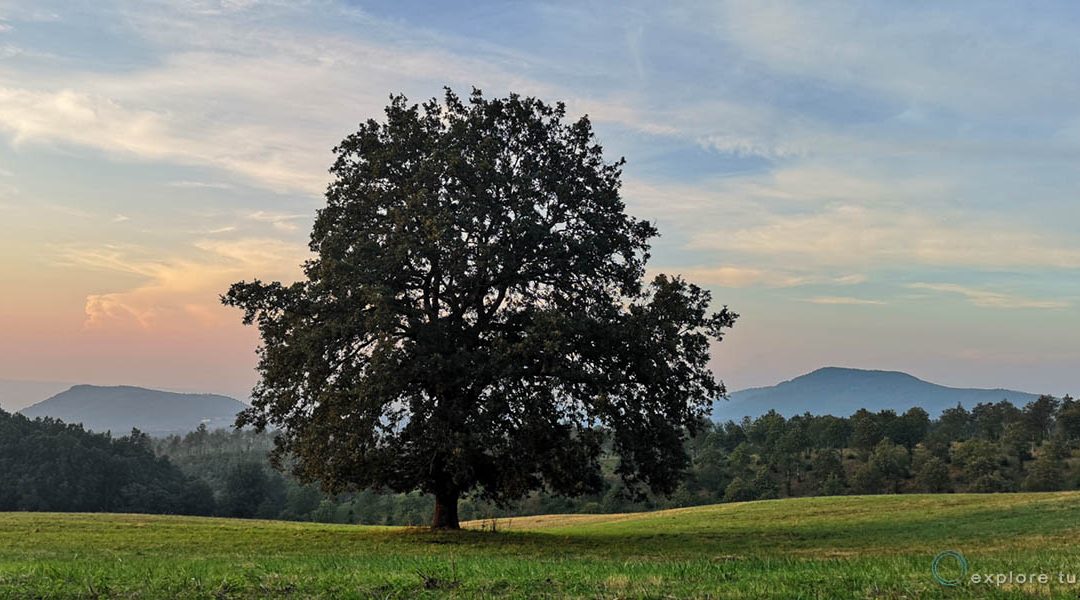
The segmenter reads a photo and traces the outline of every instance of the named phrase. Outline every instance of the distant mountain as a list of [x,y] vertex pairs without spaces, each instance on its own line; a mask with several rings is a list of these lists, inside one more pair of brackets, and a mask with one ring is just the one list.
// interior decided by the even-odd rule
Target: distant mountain
[[5,380],[0,380],[0,409],[9,412],[14,412],[48,398],[71,387],[72,383],[43,381]]
[[902,372],[826,367],[773,386],[747,389],[730,394],[730,400],[715,403],[712,416],[715,421],[739,420],[744,416],[756,417],[773,409],[787,417],[806,412],[847,416],[862,408],[875,412],[885,409],[891,409],[901,412],[915,406],[923,407],[932,417],[937,417],[943,410],[961,404],[969,409],[981,402],[995,402],[1006,399],[1019,407],[1038,398],[1037,394],[1001,389],[972,389],[947,387],[927,382]]
[[97,432],[112,431],[114,435],[126,435],[134,427],[153,436],[193,431],[202,422],[212,429],[231,426],[237,413],[247,407],[236,399],[220,395],[175,393],[128,386],[105,387],[86,385],[77,385],[61,393],[20,411],[24,415],[30,418],[49,416],[70,423],[82,423],[85,428]]

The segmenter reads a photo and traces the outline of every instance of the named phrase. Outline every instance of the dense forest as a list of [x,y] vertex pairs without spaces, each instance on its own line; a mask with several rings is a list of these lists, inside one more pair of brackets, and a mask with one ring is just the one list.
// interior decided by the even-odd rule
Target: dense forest
[[[604,493],[569,499],[539,492],[507,508],[467,499],[461,503],[461,519],[482,519],[512,515],[569,512],[616,512],[797,496],[854,494],[1043,491],[1080,488],[1080,465],[1072,457],[1080,442],[1080,401],[1045,396],[1020,408],[1006,401],[947,409],[936,420],[917,407],[902,413],[860,411],[846,418],[805,414],[787,419],[774,412],[740,422],[708,423],[686,444],[691,461],[680,488],[669,497],[629,497],[610,468]],[[428,522],[433,506],[430,497],[417,494],[380,494],[372,490],[326,495],[315,485],[305,485],[271,467],[266,455],[273,445],[273,434],[201,428],[186,435],[152,439],[138,432],[116,440],[49,419],[32,421],[20,416],[0,414],[0,510],[115,511],[194,514],[372,524],[422,524]]]
[[79,425],[70,425],[48,418],[30,419],[0,411],[0,510],[168,513],[203,515],[214,513],[213,492],[200,478],[187,476],[168,459],[155,454],[150,437],[135,430],[129,436],[118,438],[86,432]]

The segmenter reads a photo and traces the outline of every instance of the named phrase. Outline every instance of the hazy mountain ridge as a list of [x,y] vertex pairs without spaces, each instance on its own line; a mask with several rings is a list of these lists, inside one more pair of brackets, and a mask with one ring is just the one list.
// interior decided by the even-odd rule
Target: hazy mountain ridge
[[116,435],[125,435],[134,427],[146,433],[158,435],[191,431],[204,422],[210,429],[231,426],[237,413],[247,407],[238,400],[222,395],[167,392],[131,386],[105,386],[77,385],[50,398],[19,411],[29,418],[49,416],[70,423],[82,423],[85,428],[97,432],[111,431]]
[[[805,412],[848,416],[861,408],[876,411],[891,409],[901,412],[913,406],[921,406],[934,418],[943,410],[961,404],[970,409],[980,402],[995,402],[1006,399],[1019,406],[1036,399],[1039,394],[1003,389],[953,388],[928,382],[902,372],[826,367],[772,386],[749,388],[731,393],[730,400],[714,403],[712,418],[716,421],[739,420],[744,416],[756,417],[772,409],[788,417]],[[124,435],[134,427],[154,435],[188,432],[204,422],[210,428],[231,427],[237,413],[247,406],[232,397],[213,394],[176,393],[129,386],[75,385],[69,389],[19,411],[30,418],[49,416],[70,423],[81,423],[89,430]]]
[[74,383],[68,382],[22,380],[0,379],[0,409],[10,412],[15,412],[51,397],[71,387]]
[[714,403],[713,420],[739,420],[744,416],[756,417],[772,409],[788,417],[805,412],[848,416],[863,407],[874,412],[890,408],[900,412],[917,405],[923,408],[934,418],[943,410],[961,404],[969,409],[981,402],[995,402],[1006,399],[1019,406],[1038,398],[1038,394],[1002,389],[954,388],[931,383],[903,372],[826,367],[773,386],[751,388],[731,393],[730,400]]

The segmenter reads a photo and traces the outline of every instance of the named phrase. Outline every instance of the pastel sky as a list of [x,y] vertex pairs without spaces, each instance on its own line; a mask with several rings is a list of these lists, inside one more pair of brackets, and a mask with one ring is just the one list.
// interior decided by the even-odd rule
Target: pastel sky
[[255,333],[240,326],[238,312],[218,306],[217,295],[236,279],[294,279],[325,184],[333,146],[367,117],[379,117],[389,94],[401,92],[418,101],[440,94],[445,84],[465,94],[473,85],[494,96],[513,91],[566,102],[572,115],[588,113],[610,158],[627,157],[624,192],[631,213],[656,221],[661,231],[652,263],[657,271],[682,272],[743,315],[736,328],[714,354],[715,370],[733,389],[776,382],[825,365],[899,369],[940,383],[1055,393],[1080,392],[1080,15],[1076,4],[896,2],[774,3],[767,0],[682,3],[364,2],[260,0],[114,1],[0,1],[0,377],[210,391],[245,397],[253,382]]

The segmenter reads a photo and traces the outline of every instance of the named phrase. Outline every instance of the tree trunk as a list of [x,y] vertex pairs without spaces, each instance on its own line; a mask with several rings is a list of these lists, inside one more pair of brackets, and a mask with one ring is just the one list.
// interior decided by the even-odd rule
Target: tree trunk
[[432,528],[438,530],[456,530],[460,529],[458,514],[458,504],[459,494],[455,491],[453,492],[444,492],[435,494],[435,507]]

